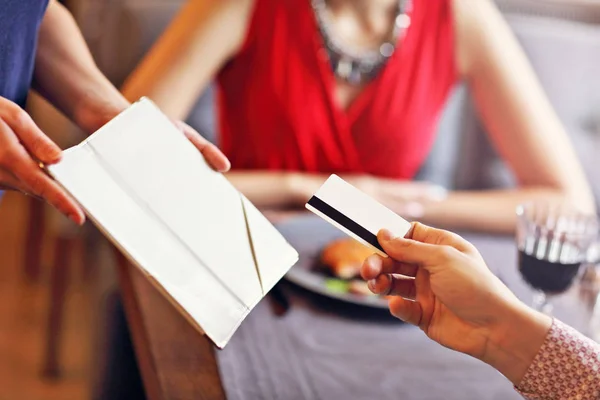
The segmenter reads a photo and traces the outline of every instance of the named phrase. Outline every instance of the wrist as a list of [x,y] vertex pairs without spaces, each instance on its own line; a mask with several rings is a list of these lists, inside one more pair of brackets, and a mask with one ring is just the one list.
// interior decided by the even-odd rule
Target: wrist
[[91,91],[83,95],[73,115],[73,119],[76,124],[87,133],[90,134],[96,131],[127,108],[131,104],[115,89],[105,94]]
[[515,301],[505,306],[498,316],[498,323],[492,329],[482,361],[490,365],[507,377],[514,385],[518,385],[529,368],[543,343],[552,324],[552,318],[533,310],[519,301]]

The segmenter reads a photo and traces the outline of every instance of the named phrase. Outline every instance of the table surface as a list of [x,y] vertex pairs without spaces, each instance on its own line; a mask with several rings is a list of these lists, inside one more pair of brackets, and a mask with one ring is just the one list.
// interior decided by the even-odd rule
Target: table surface
[[[335,398],[364,399],[376,397],[382,399],[516,399],[520,398],[509,383],[497,372],[478,361],[446,349],[429,340],[416,328],[400,323],[385,312],[345,304],[309,293],[284,283],[280,288],[292,306],[284,316],[276,315],[269,301],[262,301],[242,325],[224,351],[215,352],[214,347],[187,322],[141,273],[121,259],[120,278],[125,307],[147,393],[150,399],[210,399],[217,398],[242,399],[327,399]],[[480,251],[491,269],[524,301],[530,302],[532,293],[522,281],[516,268],[516,251],[512,238],[480,235],[465,235]],[[333,228],[315,217],[304,217],[279,225],[280,230],[300,253],[302,263],[323,245],[324,238],[331,239]],[[591,309],[585,303],[577,287],[553,300],[556,316],[587,334]]]

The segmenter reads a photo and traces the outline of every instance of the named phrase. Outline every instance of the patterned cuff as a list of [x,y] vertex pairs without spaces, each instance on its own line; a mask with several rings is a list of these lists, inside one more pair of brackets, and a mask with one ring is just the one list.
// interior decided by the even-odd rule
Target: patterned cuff
[[541,348],[520,383],[516,389],[524,397],[531,400],[562,399],[592,400],[600,398],[600,344],[594,342],[572,328],[555,319]]

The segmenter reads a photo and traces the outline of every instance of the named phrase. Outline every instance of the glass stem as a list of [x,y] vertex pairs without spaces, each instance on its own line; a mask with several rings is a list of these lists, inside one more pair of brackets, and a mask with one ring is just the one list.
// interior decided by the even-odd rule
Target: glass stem
[[536,291],[534,295],[533,302],[533,308],[538,311],[550,316],[552,315],[552,310],[553,306],[548,300],[548,296],[542,291]]

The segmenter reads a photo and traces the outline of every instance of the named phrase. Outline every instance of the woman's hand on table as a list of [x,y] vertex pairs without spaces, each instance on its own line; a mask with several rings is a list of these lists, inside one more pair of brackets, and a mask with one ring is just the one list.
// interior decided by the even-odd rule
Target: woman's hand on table
[[490,271],[474,246],[456,234],[414,223],[406,238],[392,238],[388,231],[381,231],[378,236],[379,242],[389,257],[371,256],[364,263],[361,273],[374,293],[394,295],[389,304],[391,313],[399,319],[418,326],[433,340],[447,347],[473,356],[495,367],[515,384],[519,383],[543,342],[551,324],[551,318],[535,312],[522,304],[502,282]]
[[368,194],[399,214],[407,218],[419,218],[423,216],[426,204],[443,201],[446,197],[447,193],[443,187],[428,182],[418,181],[405,181],[393,179],[375,177],[367,175],[351,176],[342,176],[342,178],[362,191]]
[[[442,201],[446,196],[446,190],[440,186],[426,182],[407,181],[377,177],[369,175],[342,175],[340,177],[367,194],[381,202],[402,216],[409,218],[419,218],[423,213],[425,205],[429,203]],[[297,203],[302,205],[312,196],[327,179],[328,175],[301,173],[292,173],[288,181]]]
[[[312,173],[283,171],[277,172],[260,170],[254,171],[234,170],[226,176],[235,186],[258,207],[264,209],[303,209],[305,204],[327,179],[330,175]],[[367,175],[342,175],[341,177],[362,191],[373,197],[396,212],[408,218],[419,218],[423,212],[426,205],[443,200],[447,192],[441,187],[425,182],[414,182],[380,178]]]

